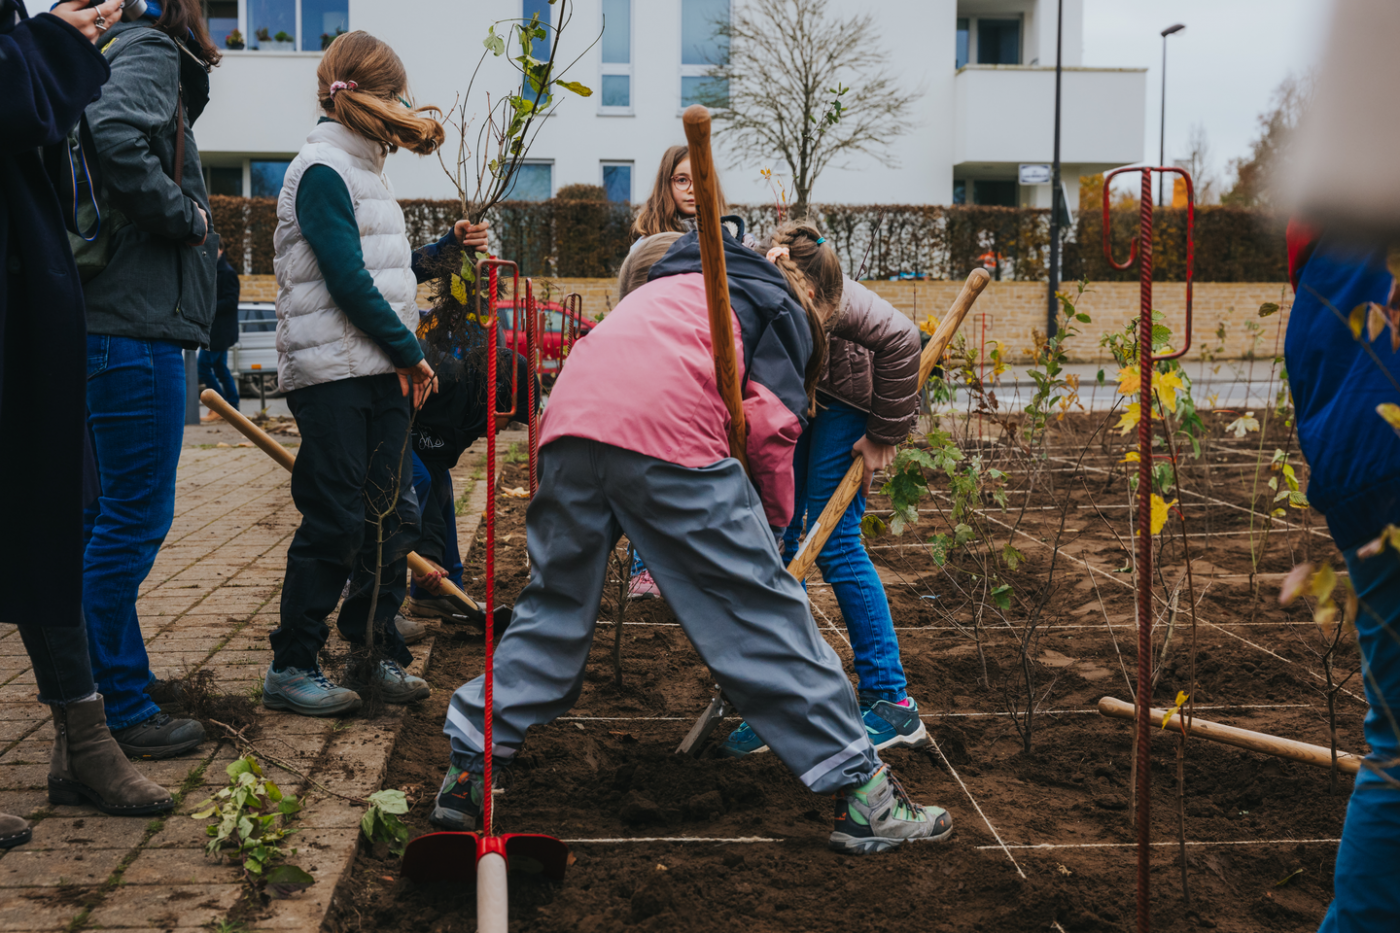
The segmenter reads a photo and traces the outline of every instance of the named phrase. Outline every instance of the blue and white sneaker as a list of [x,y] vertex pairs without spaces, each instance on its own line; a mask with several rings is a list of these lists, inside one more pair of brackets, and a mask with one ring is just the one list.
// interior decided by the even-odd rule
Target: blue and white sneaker
[[926,728],[919,716],[917,704],[911,696],[897,702],[862,698],[860,704],[862,715],[870,740],[878,751],[891,747],[926,748],[932,744]]
[[753,754],[768,752],[769,747],[752,729],[745,720],[732,732],[719,747],[720,754],[730,757],[740,758]]
[[308,716],[337,716],[357,710],[363,705],[360,696],[354,691],[335,684],[328,680],[318,666],[309,670],[305,670],[289,667],[279,672],[270,666],[264,680],[262,699],[266,709],[287,710]]
[[851,787],[836,795],[835,829],[829,838],[829,847],[836,851],[851,854],[867,854],[881,852],[900,846],[905,841],[944,841],[952,834],[953,826],[950,814],[942,808],[934,806],[919,806],[912,802],[887,765],[882,765],[868,782],[858,787]]

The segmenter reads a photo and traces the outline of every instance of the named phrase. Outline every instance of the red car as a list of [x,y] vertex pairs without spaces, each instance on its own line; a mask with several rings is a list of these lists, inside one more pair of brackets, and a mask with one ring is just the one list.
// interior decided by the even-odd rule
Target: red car
[[[565,340],[571,343],[591,331],[596,322],[580,317],[554,302],[536,301],[536,307],[541,312],[542,326],[540,337],[540,366],[539,373],[542,383],[547,387],[552,384],[560,368]],[[514,329],[513,300],[508,299],[498,302],[498,316],[502,330],[501,338],[504,345],[523,353],[526,347],[523,327],[518,333],[519,346],[516,345],[517,333]]]

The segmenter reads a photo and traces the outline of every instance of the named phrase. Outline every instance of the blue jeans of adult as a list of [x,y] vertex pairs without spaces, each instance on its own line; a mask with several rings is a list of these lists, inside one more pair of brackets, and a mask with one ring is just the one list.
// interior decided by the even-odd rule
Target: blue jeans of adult
[[232,376],[227,364],[227,351],[215,351],[200,349],[197,355],[197,370],[199,382],[208,388],[212,388],[237,410],[240,400],[236,378]]
[[1400,756],[1400,738],[1391,722],[1400,716],[1400,554],[1388,547],[1382,554],[1364,560],[1357,557],[1354,549],[1343,554],[1361,607],[1356,623],[1368,709],[1364,723],[1365,735],[1371,750],[1367,761],[1379,767],[1382,773],[1363,767],[1356,780],[1348,808],[1335,866],[1334,899],[1321,925],[1321,933],[1378,933],[1395,930],[1400,921],[1400,789],[1393,782],[1400,781],[1400,766],[1393,765]]
[[145,693],[151,674],[136,609],[138,587],[146,578],[173,520],[176,474],[183,437],[186,388],[183,349],[174,342],[89,334],[87,370],[88,416],[101,485],[101,495],[85,512],[84,603],[93,676],[104,699],[109,727],[115,730],[140,722],[160,711]]
[[[906,697],[906,680],[900,657],[900,650],[883,585],[861,541],[860,522],[865,510],[865,496],[858,492],[831,534],[816,562],[825,581],[832,586],[851,640],[861,699],[897,702]],[[843,403],[831,401],[818,409],[794,449],[795,504],[794,517],[784,534],[784,562],[790,562],[798,550],[805,518],[815,522],[852,464],[852,446],[865,435],[866,413]]]
[[[463,585],[463,565],[461,561],[457,537],[455,499],[451,475],[447,469],[432,471],[414,452],[413,457],[413,486],[421,514],[422,540],[441,538],[441,560],[436,554],[424,553],[425,557],[435,560],[448,572],[448,579],[461,589]],[[412,582],[409,595],[416,599],[434,598],[435,594]],[[430,534],[430,528],[438,529]]]

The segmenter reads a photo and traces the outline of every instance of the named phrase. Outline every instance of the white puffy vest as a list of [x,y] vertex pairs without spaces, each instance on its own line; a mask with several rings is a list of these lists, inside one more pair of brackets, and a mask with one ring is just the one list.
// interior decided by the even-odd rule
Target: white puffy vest
[[384,154],[379,145],[335,122],[319,123],[288,168],[277,204],[278,225],[274,237],[274,266],[278,288],[276,307],[279,388],[285,392],[316,384],[394,371],[388,355],[338,308],[325,285],[315,256],[303,235],[296,216],[296,198],[300,180],[308,168],[321,163],[334,169],[346,184],[353,203],[365,264],[377,289],[410,330],[417,329],[416,280],[411,268],[412,251],[406,236],[404,219],[390,182],[383,172]]

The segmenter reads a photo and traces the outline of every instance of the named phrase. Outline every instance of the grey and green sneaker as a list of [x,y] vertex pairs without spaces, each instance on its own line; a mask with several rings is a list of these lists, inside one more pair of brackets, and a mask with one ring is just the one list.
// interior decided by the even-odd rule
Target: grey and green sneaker
[[436,827],[451,831],[473,831],[481,814],[484,795],[484,782],[481,774],[469,772],[452,764],[448,770],[436,799],[435,806],[429,817],[429,822]]
[[425,699],[430,695],[430,687],[422,678],[409,674],[396,662],[391,659],[383,659],[373,666],[367,679],[361,672],[346,675],[347,684],[361,692],[366,692],[377,686],[384,701],[395,704],[404,704]]
[[870,740],[878,751],[897,746],[916,749],[930,747],[931,739],[919,715],[917,704],[911,696],[897,702],[861,697],[860,707],[863,720]]
[[887,765],[881,765],[873,777],[863,785],[847,789],[836,797],[835,829],[829,838],[829,847],[836,851],[852,854],[869,854],[896,848],[906,841],[943,841],[952,834],[952,820],[947,811],[936,806],[918,806],[912,802]]
[[265,677],[262,696],[263,704],[268,709],[292,711],[306,716],[336,716],[358,710],[362,704],[360,696],[352,690],[335,684],[328,680],[318,666],[309,670],[288,667],[280,672],[270,666]]

